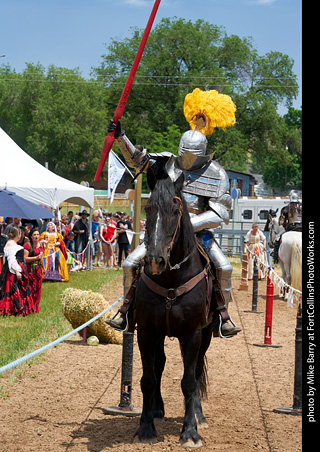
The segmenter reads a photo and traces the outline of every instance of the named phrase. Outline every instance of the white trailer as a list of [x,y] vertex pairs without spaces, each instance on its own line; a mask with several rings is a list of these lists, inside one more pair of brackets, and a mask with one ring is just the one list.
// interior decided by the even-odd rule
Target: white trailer
[[[238,197],[233,190],[232,195],[233,200],[232,204],[232,208],[229,214],[230,221],[228,225],[223,224],[219,227],[215,229],[215,235],[222,249],[226,252],[232,254],[242,252],[242,248],[244,236],[251,228],[252,223],[254,222],[258,224],[261,231],[263,231],[267,221],[269,210],[277,211],[275,215],[279,216],[282,208],[290,203],[290,196],[284,197],[276,197],[272,198],[258,197]],[[302,202],[302,198],[299,197],[299,201]],[[239,196],[240,190],[236,192]]]
[[259,225],[260,229],[264,229],[262,227],[266,223],[270,209],[277,211],[277,216],[280,215],[281,210],[284,206],[288,205],[290,201],[290,197],[277,197],[273,198],[255,197],[240,197],[233,200],[232,211],[231,209],[229,216],[230,220],[229,227],[233,225],[233,229],[243,228],[247,229],[254,221]]

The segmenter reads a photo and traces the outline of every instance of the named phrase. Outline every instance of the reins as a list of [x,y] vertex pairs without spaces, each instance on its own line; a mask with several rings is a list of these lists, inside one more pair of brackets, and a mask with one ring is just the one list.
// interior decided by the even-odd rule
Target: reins
[[176,237],[177,233],[181,226],[181,221],[183,213],[183,204],[181,198],[177,196],[173,196],[175,197],[173,198],[178,200],[180,204],[180,207],[178,217],[177,225],[168,249],[168,265],[170,270],[176,270],[180,269],[182,264],[186,262],[190,257],[192,253],[191,253],[184,258],[180,263],[176,264],[172,267],[170,261],[170,256]]
[[181,198],[177,197],[179,196],[174,196],[174,200],[175,199],[179,200],[180,206],[178,217],[177,225],[171,241],[169,247],[169,253],[171,252],[173,247],[176,236],[179,229],[181,225],[181,220],[183,213],[183,204]]

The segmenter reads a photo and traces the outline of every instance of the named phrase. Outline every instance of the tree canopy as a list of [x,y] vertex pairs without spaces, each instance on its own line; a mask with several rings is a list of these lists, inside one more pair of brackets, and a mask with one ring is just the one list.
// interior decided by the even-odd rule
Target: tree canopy
[[[208,138],[208,152],[215,152],[215,157],[226,168],[245,172],[248,164],[263,175],[265,182],[282,189],[285,183],[301,184],[301,113],[290,106],[298,93],[297,77],[293,72],[293,60],[276,50],[260,56],[254,46],[252,38],[241,38],[235,35],[228,36],[224,29],[203,20],[192,22],[177,18],[165,18],[151,31],[122,119],[122,125],[133,144],[141,144],[154,152],[168,151],[177,152],[181,134],[189,128],[183,113],[184,97],[195,88],[212,89],[230,95],[237,107],[235,125],[225,131],[217,130]],[[39,64],[27,64],[25,70],[19,74],[8,66],[0,67],[0,126],[8,133],[34,158],[43,164],[47,160],[51,169],[63,176],[76,180],[93,178],[100,157],[108,122],[114,113],[144,31],[133,27],[130,37],[119,41],[115,39],[109,43],[99,65],[92,69],[91,80],[85,80],[78,69],[68,69],[49,66],[47,70]],[[286,117],[279,116],[277,109],[281,103],[289,107]]]

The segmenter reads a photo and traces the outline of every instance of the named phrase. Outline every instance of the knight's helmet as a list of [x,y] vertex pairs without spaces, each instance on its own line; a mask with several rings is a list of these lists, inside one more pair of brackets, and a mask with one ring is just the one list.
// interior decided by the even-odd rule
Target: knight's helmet
[[200,156],[204,156],[206,153],[207,144],[208,142],[205,135],[201,132],[195,129],[193,130],[189,130],[183,134],[180,141],[179,148],[178,152],[180,156],[186,152],[190,152],[196,155]]
[[178,152],[180,156],[187,152],[200,156],[206,155],[207,142],[206,136],[212,134],[215,128],[219,127],[225,130],[228,127],[235,124],[235,115],[236,107],[232,100],[229,96],[219,93],[215,90],[203,91],[196,87],[193,92],[188,94],[185,98],[184,105],[184,114],[189,124],[191,129],[184,133],[181,138]]
[[290,197],[290,203],[294,202],[295,203],[299,202],[299,198],[297,194],[298,193],[293,192]]

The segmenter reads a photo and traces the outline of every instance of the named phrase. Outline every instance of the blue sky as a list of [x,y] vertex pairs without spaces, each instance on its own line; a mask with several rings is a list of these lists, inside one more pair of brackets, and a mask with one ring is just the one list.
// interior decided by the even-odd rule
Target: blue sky
[[[0,0],[0,55],[6,55],[0,59],[0,64],[8,63],[18,72],[23,70],[26,62],[39,63],[46,67],[51,64],[69,68],[79,67],[84,77],[89,77],[91,68],[98,66],[111,38],[124,38],[131,35],[129,27],[145,28],[155,0]],[[298,78],[301,91],[302,77],[302,0],[206,0],[202,2],[191,0],[162,0],[154,24],[158,23],[163,17],[176,17],[190,20],[203,19],[213,24],[224,27],[228,35],[234,34],[242,37],[252,37],[259,55],[263,55],[270,51],[279,51],[286,54],[294,60],[294,71]],[[300,93],[294,104],[294,108],[300,108],[302,102]],[[281,115],[285,113],[286,109],[280,110]]]

